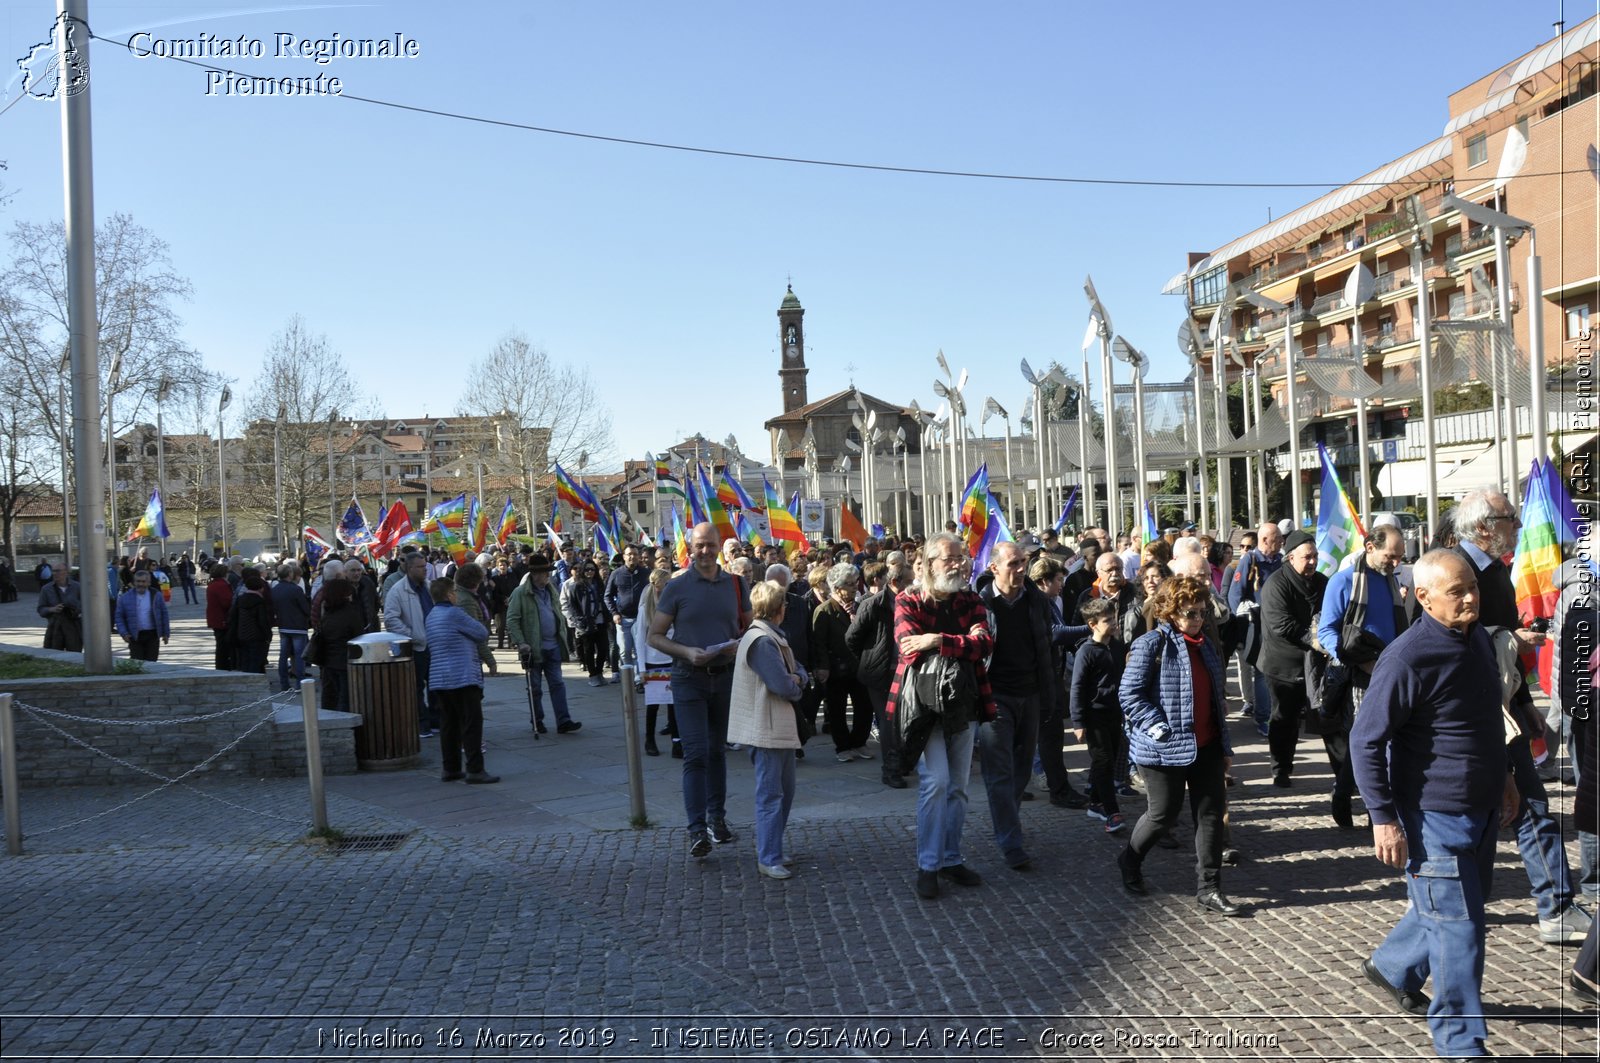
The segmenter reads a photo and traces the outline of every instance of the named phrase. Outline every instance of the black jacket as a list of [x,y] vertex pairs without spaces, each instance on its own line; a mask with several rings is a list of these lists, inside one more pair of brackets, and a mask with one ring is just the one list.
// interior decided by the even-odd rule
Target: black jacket
[[1070,692],[1070,712],[1074,728],[1085,728],[1088,714],[1092,712],[1107,712],[1121,715],[1119,690],[1124,669],[1126,646],[1114,639],[1105,646],[1091,639],[1079,646],[1075,656]]
[[[1049,599],[1029,581],[1024,584],[1023,596],[1029,607],[1031,627],[1035,643],[1037,690],[1042,706],[1056,706],[1063,690],[1057,673],[1056,660],[1052,645],[1056,627]],[[990,623],[992,631],[995,626],[992,603],[998,594],[992,582],[980,592],[986,608],[990,610]]]
[[1286,564],[1268,578],[1261,588],[1259,599],[1262,629],[1262,643],[1256,666],[1270,678],[1283,682],[1298,682],[1304,679],[1304,654],[1311,649],[1316,625],[1319,619],[1328,577],[1314,570],[1309,577],[1300,577]]
[[898,652],[894,637],[894,592],[886,587],[858,601],[856,614],[845,636],[847,649],[858,658],[857,676],[868,689],[886,695],[897,664]]

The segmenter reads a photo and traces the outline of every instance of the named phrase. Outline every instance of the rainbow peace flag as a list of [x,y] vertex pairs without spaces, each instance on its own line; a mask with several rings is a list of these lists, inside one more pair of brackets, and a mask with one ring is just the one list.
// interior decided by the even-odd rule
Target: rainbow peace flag
[[548,523],[549,527],[556,533],[560,533],[562,529],[562,520],[559,510],[559,502],[557,498],[552,498],[551,505],[551,514]]
[[591,521],[598,521],[599,517],[598,511],[587,488],[575,480],[556,462],[554,466],[557,491],[557,498],[561,501],[567,503],[569,507],[580,512]]
[[466,497],[462,494],[453,499],[442,502],[434,507],[419,525],[417,530],[424,534],[438,532],[443,527],[459,530],[466,525]]
[[701,489],[696,482],[696,478],[686,470],[687,501],[691,526],[707,522],[709,519],[703,501],[704,496]]
[[1536,460],[1530,472],[1520,514],[1522,523],[1518,536],[1511,572],[1520,617],[1526,622],[1536,618],[1553,618],[1560,592],[1554,585],[1554,576],[1562,561],[1562,545],[1574,541],[1571,529],[1562,517],[1560,503],[1554,492],[1565,493],[1552,464]]
[[466,563],[466,556],[469,548],[451,529],[449,525],[441,524],[437,530],[444,540],[445,546],[455,564],[459,566]]
[[170,534],[164,518],[164,510],[159,489],[153,489],[144,514],[128,535],[126,541],[132,541],[144,538],[167,539]]
[[495,540],[499,546],[504,546],[509,536],[516,531],[518,522],[514,509],[512,499],[508,497],[496,525]]
[[987,510],[989,518],[986,523],[985,532],[973,556],[973,582],[988,567],[993,547],[1000,542],[1015,542],[1015,537],[1005,519],[1003,511],[998,502],[991,493],[986,491],[986,499],[984,505]]
[[1323,444],[1319,443],[1318,449],[1322,472],[1320,502],[1315,531],[1315,541],[1318,553],[1317,571],[1329,576],[1337,571],[1343,558],[1359,547],[1366,536],[1356,509],[1345,491]]
[[700,487],[707,513],[707,519],[715,528],[719,537],[719,543],[730,538],[734,538],[736,534],[732,521],[713,488],[703,466],[699,470]]
[[970,556],[977,557],[987,532],[989,521],[988,500],[990,496],[986,462],[973,473],[963,493],[963,499],[960,511],[960,525],[965,528]]
[[763,477],[764,493],[770,533],[774,543],[787,544],[786,548],[804,549],[807,541],[794,514],[782,505],[773,486]]
[[[742,510],[756,510],[760,508],[753,501],[744,489],[739,481],[731,477],[725,467],[721,474],[723,483],[727,488],[733,499],[731,505],[736,506]],[[719,486],[719,500],[723,500],[725,505],[730,504],[723,497],[722,490]]]

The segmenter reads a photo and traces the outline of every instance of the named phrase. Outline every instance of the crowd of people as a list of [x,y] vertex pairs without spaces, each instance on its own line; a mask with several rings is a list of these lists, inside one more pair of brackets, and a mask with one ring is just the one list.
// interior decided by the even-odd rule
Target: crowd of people
[[[932,902],[947,888],[982,885],[962,843],[973,762],[979,763],[996,853],[1012,873],[1033,867],[1020,806],[1033,799],[1084,813],[1121,844],[1113,860],[1130,895],[1149,893],[1142,867],[1153,847],[1175,848],[1186,796],[1192,821],[1198,908],[1225,918],[1245,911],[1223,891],[1223,869],[1243,859],[1229,813],[1235,726],[1266,739],[1274,787],[1293,788],[1301,733],[1320,738],[1333,781],[1326,811],[1341,830],[1371,830],[1375,857],[1406,872],[1409,910],[1361,972],[1409,1014],[1427,1015],[1440,1055],[1483,1055],[1486,1032],[1479,995],[1496,828],[1514,829],[1544,943],[1583,945],[1570,978],[1574,993],[1593,1001],[1597,988],[1596,927],[1578,897],[1596,897],[1595,630],[1600,630],[1592,567],[1575,554],[1557,576],[1563,593],[1549,633],[1519,617],[1507,565],[1516,541],[1517,513],[1503,495],[1487,490],[1464,497],[1416,565],[1406,565],[1400,528],[1377,525],[1331,576],[1318,571],[1318,545],[1306,531],[1270,522],[1242,535],[1239,554],[1190,525],[1141,545],[1089,527],[1072,548],[1050,530],[995,545],[982,571],[954,526],[931,537],[789,551],[721,539],[709,523],[692,528],[682,569],[669,551],[639,544],[609,558],[572,545],[496,549],[457,565],[443,554],[409,546],[378,570],[358,558],[328,557],[313,574],[293,559],[273,567],[199,558],[217,668],[264,673],[275,635],[281,689],[319,665],[324,708],[348,709],[347,643],[382,628],[412,642],[422,739],[439,737],[445,782],[494,783],[483,756],[482,677],[498,671],[493,648],[515,650],[527,682],[530,728],[545,735],[547,693],[559,735],[577,732],[561,664],[576,660],[591,686],[614,684],[631,665],[646,706],[645,754],[657,756],[664,736],[680,766],[689,858],[698,862],[737,839],[726,813],[728,752],[747,750],[754,767],[756,869],[777,881],[795,874],[783,837],[807,744],[821,729],[839,763],[876,760],[885,787],[917,784],[914,895]],[[172,564],[135,557],[110,574],[117,627],[133,655],[153,660],[170,632],[159,573],[190,592],[195,568],[184,555]],[[1580,871],[1572,873],[1546,788],[1564,744],[1577,782]],[[58,571],[39,594],[47,645],[72,649],[81,590]],[[1548,712],[1537,713],[1518,656],[1554,640],[1554,692]],[[1088,747],[1087,793],[1074,787],[1063,758],[1068,737]],[[1144,811],[1130,824],[1124,804],[1142,796]],[[1230,709],[1229,669],[1241,695]]]

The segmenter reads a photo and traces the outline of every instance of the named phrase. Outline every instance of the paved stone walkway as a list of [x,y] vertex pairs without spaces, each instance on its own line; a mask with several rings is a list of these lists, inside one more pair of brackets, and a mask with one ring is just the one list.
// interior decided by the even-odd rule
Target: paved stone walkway
[[[22,789],[26,855],[0,859],[0,1059],[386,1059],[709,1058],[1400,1059],[1432,1056],[1425,1022],[1402,1015],[1361,980],[1356,967],[1404,908],[1400,881],[1372,858],[1365,832],[1340,832],[1326,816],[1327,768],[1309,743],[1290,791],[1270,787],[1260,738],[1238,726],[1234,826],[1246,862],[1227,872],[1227,892],[1252,908],[1247,918],[1219,920],[1195,908],[1191,854],[1157,850],[1147,865],[1153,896],[1127,897],[1112,862],[1119,845],[1082,814],[1035,801],[1023,808],[1035,870],[1011,873],[997,857],[976,769],[965,851],[985,885],[921,903],[912,893],[914,792],[882,789],[874,762],[837,765],[822,738],[802,764],[788,847],[801,861],[787,884],[759,877],[750,844],[752,770],[742,754],[730,754],[730,818],[741,837],[701,865],[685,859],[675,760],[644,760],[651,828],[629,828],[619,687],[589,688],[568,671],[580,733],[534,739],[519,677],[490,680],[485,744],[500,786],[441,785],[435,746],[417,770],[330,778],[329,819],[347,835],[404,834],[394,851],[340,852],[306,838],[310,810],[303,780],[205,782],[162,790],[127,807],[56,831],[146,793],[119,789]],[[1501,845],[1485,982],[1493,1050],[1509,1057],[1596,1058],[1596,1014],[1577,1009],[1564,985],[1572,951],[1540,945],[1521,863],[1509,838]],[[169,658],[209,660],[203,623],[182,611]],[[30,610],[1,606],[0,640],[37,642]],[[1086,767],[1081,750],[1068,750],[1074,772]]]

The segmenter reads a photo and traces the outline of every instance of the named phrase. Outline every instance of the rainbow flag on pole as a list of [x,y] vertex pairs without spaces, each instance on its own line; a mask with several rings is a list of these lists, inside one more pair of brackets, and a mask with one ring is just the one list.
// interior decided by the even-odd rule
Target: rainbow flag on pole
[[1329,576],[1337,571],[1344,557],[1359,547],[1366,536],[1356,509],[1341,483],[1323,444],[1319,443],[1318,448],[1322,471],[1320,501],[1315,531],[1315,541],[1318,553],[1317,571]]
[[674,555],[676,566],[680,569],[687,567],[689,563],[689,550],[681,513],[681,511],[674,505],[673,513]]
[[1558,475],[1549,463],[1536,460],[1530,472],[1520,514],[1522,519],[1510,572],[1522,621],[1553,617],[1560,593],[1554,584],[1554,574],[1563,561],[1562,548],[1564,543],[1573,541],[1572,531],[1562,516],[1559,502],[1553,491],[1561,491]]
[[764,493],[770,533],[773,541],[785,545],[785,549],[804,549],[807,542],[795,516],[781,504],[773,485],[763,477]]
[[960,512],[960,523],[965,529],[970,556],[977,558],[989,526],[989,487],[986,463],[980,465],[969,480],[964,492]]
[[512,499],[508,497],[497,522],[495,534],[495,540],[503,548],[509,536],[517,530],[518,520],[514,510]]
[[599,522],[599,513],[588,490],[572,478],[557,462],[554,466],[558,500],[568,503],[569,507],[579,511],[591,522]]
[[735,537],[736,533],[732,522],[718,497],[704,468],[698,470],[702,497],[709,522],[713,524],[719,536],[719,543]]
[[170,534],[164,518],[164,510],[159,489],[153,489],[147,507],[140,520],[129,533],[126,542],[145,538],[167,539]]

